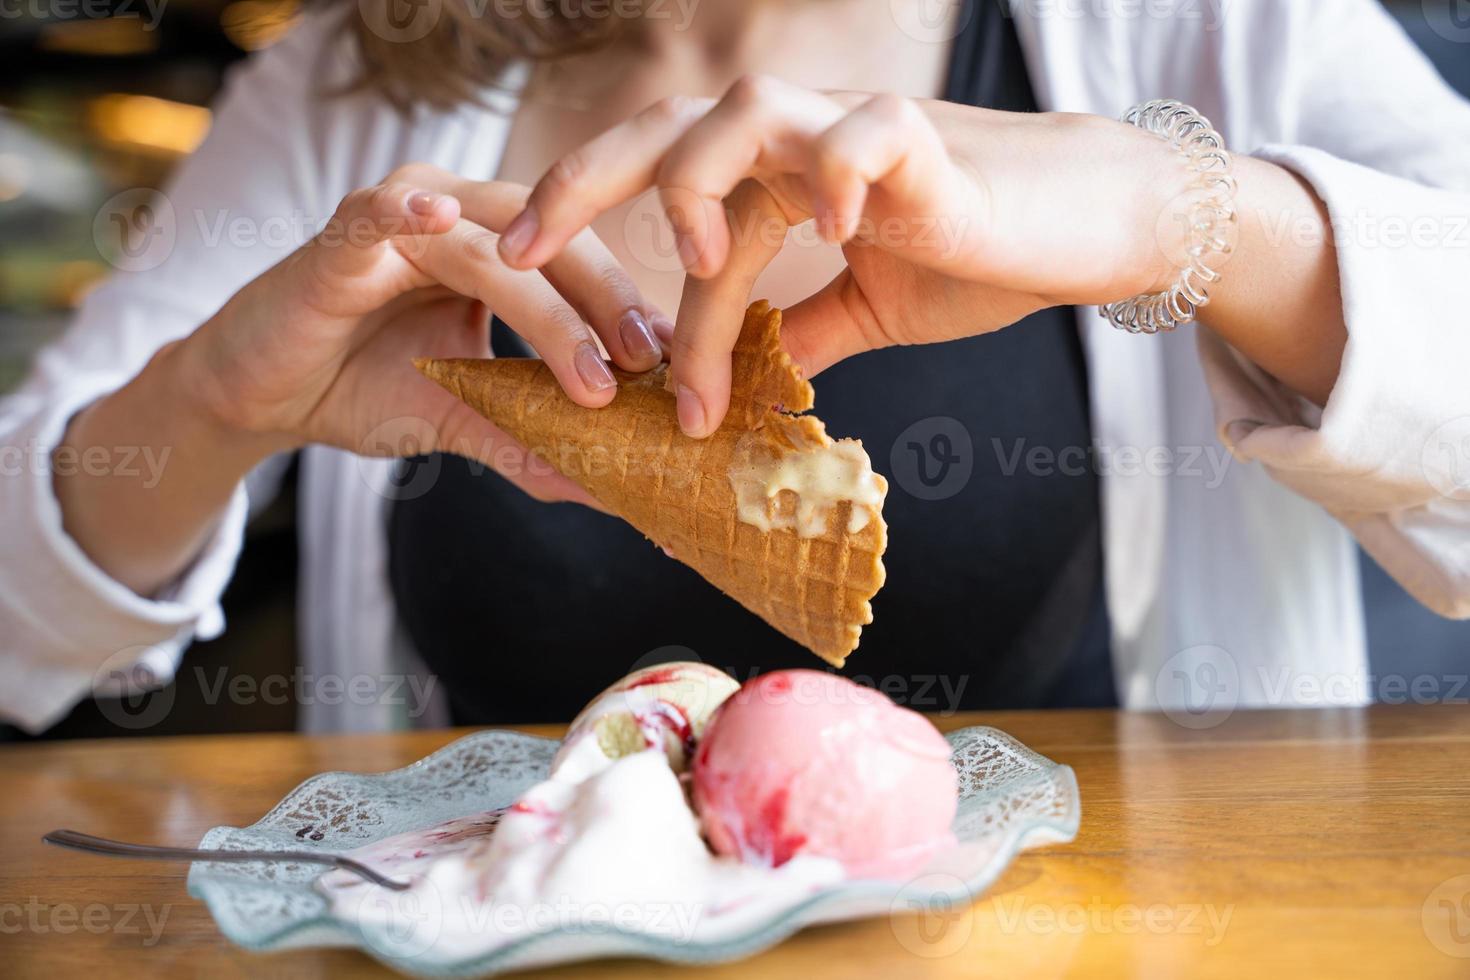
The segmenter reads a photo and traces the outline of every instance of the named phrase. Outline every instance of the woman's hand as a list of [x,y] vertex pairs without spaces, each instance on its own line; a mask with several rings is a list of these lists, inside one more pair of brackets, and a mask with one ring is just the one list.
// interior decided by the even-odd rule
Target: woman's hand
[[539,499],[595,503],[581,488],[533,458],[514,440],[414,370],[413,356],[487,356],[488,306],[535,346],[574,401],[595,408],[613,399],[615,382],[595,342],[599,340],[624,369],[645,370],[661,361],[661,347],[649,325],[660,318],[592,232],[577,234],[542,272],[513,272],[497,256],[497,234],[524,205],[526,188],[462,180],[431,167],[410,165],[377,186],[349,194],[324,232],[238,292],[218,313],[187,338],[163,348],[134,380],[73,417],[63,444],[74,452],[109,446],[149,447],[168,463],[153,484],[117,474],[57,470],[53,482],[67,532],[104,571],[141,595],[150,595],[175,578],[198,552],[245,473],[270,454],[313,442],[369,455],[396,456],[446,450],[479,459]]
[[[843,246],[848,267],[822,290],[786,311],[782,342],[810,374],[859,351],[895,344],[927,343],[993,331],[1049,306],[1101,304],[1164,288],[1183,264],[1190,176],[1177,152],[1163,140],[1128,125],[1094,116],[1008,113],[886,96],[813,92],[772,78],[742,79],[720,101],[668,99],[581,147],[547,172],[501,240],[501,254],[516,268],[535,268],[550,260],[599,212],[657,186],[689,278],[672,344],[671,369],[677,382],[681,426],[691,435],[706,435],[721,423],[729,400],[729,356],[754,279],[783,246],[787,226],[814,217],[821,237]],[[1330,386],[1342,348],[1329,322],[1322,357],[1302,359],[1305,332],[1289,340],[1248,336],[1259,323],[1246,315],[1237,347],[1311,396]],[[1236,161],[1263,187],[1262,212],[1277,206],[1321,219],[1320,204],[1287,172],[1247,159]],[[1272,297],[1273,312],[1331,306],[1336,264],[1305,254],[1266,273],[1290,280],[1295,272],[1314,273],[1313,286],[1297,298]],[[1248,293],[1235,316],[1259,313],[1260,296]],[[1212,315],[1229,305],[1216,295]]]
[[1165,271],[1153,238],[1161,194],[1185,175],[1161,140],[1098,117],[1003,113],[895,97],[817,93],[773,79],[753,78],[737,83],[721,101],[666,100],[562,159],[540,182],[500,244],[508,264],[530,269],[550,260],[598,213],[655,185],[674,229],[681,259],[692,276],[709,281],[689,287],[673,342],[672,369],[680,389],[680,420],[690,434],[705,435],[718,425],[728,400],[730,351],[753,280],[781,248],[787,226],[815,217],[822,238],[843,245],[849,267],[824,290],[788,311],[783,340],[810,373],[861,350],[888,345],[932,342],[998,329],[1048,305],[1116,300],[1147,289]]
[[551,472],[528,473],[520,449],[489,422],[414,370],[414,356],[481,357],[488,355],[488,306],[534,346],[574,401],[595,408],[613,400],[615,383],[598,347],[599,338],[619,367],[646,371],[661,360],[661,347],[648,323],[655,315],[615,260],[589,231],[578,235],[540,272],[516,272],[497,258],[497,234],[524,204],[525,187],[463,180],[432,167],[416,165],[401,169],[382,184],[349,194],[325,229],[305,246],[242,290],[220,313],[185,342],[179,356],[198,380],[198,399],[229,429],[288,445],[323,443],[374,456],[449,450],[495,466],[536,496],[567,496],[586,501],[585,494]]

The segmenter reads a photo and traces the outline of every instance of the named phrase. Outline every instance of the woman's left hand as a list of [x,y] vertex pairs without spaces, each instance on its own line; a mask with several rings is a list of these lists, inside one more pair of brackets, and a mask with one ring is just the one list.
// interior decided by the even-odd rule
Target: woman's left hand
[[786,311],[782,341],[809,375],[862,350],[897,344],[928,343],[997,330],[1047,306],[1108,303],[1165,287],[1177,266],[1164,254],[1169,245],[1171,203],[1187,190],[1188,172],[1169,144],[1134,127],[1091,115],[1007,113],[885,95],[824,94],[768,78],[742,79],[720,101],[668,98],[564,157],[543,177],[500,241],[502,259],[516,268],[536,268],[551,259],[599,214],[655,186],[674,229],[688,281],[673,340],[671,367],[678,387],[680,423],[690,435],[705,436],[718,426],[728,407],[731,351],[754,280],[784,244],[787,227],[815,217],[822,238],[842,245],[849,266],[821,291]]

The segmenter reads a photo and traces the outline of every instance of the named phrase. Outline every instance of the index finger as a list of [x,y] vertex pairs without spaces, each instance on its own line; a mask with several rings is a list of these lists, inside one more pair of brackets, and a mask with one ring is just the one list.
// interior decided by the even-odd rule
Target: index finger
[[[592,327],[615,362],[625,370],[636,372],[649,370],[663,358],[660,343],[650,324],[666,319],[654,305],[645,300],[635,283],[592,230],[585,230],[573,236],[558,253],[545,263],[540,273],[568,303]],[[482,182],[464,178],[430,167],[413,167],[409,171],[415,181],[450,195],[459,202],[463,217],[500,236],[494,246],[496,266],[506,266],[498,251],[506,228],[527,203],[529,188],[501,181]],[[487,252],[476,257],[487,262],[492,256]]]
[[554,257],[575,235],[588,226],[599,214],[627,201],[655,185],[658,167],[663,157],[715,103],[710,99],[674,97],[663,99],[558,160],[537,182],[520,214],[506,228],[500,243],[501,258],[509,267],[523,270],[537,268]]

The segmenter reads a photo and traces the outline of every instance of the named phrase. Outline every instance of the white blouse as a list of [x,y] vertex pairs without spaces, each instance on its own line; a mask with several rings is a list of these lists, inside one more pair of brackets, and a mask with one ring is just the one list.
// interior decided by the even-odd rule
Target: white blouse
[[[1015,17],[1042,106],[1114,117],[1136,102],[1161,96],[1189,101],[1212,119],[1232,147],[1293,169],[1326,201],[1335,225],[1349,341],[1340,377],[1325,410],[1314,410],[1201,329],[1148,339],[1114,331],[1087,310],[1080,315],[1102,479],[1106,576],[1117,692],[1127,708],[1197,709],[1210,697],[1240,706],[1358,703],[1368,698],[1366,650],[1352,535],[1421,601],[1444,615],[1470,617],[1470,105],[1453,93],[1374,0],[1248,0],[1127,4],[1015,1]],[[208,546],[165,594],[146,600],[109,578],[64,534],[47,461],[76,409],[125,383],[162,344],[191,332],[241,286],[306,240],[350,189],[375,183],[402,162],[425,161],[479,180],[496,176],[514,99],[403,118],[370,94],[315,99],[320,87],[350,75],[353,54],[332,14],[311,16],[291,36],[234,71],[208,139],[177,173],[157,209],[159,238],[86,300],[69,332],[41,354],[27,382],[0,404],[0,523],[0,719],[41,731],[91,693],[168,680],[190,641],[225,629],[218,599],[234,568],[250,506],[268,500],[284,461],[268,461],[239,489]],[[301,645],[306,673],[359,684],[357,697],[310,697],[302,707],[305,728],[363,730],[408,723],[400,675],[420,669],[398,633],[386,572],[386,523],[393,463],[314,446],[301,455]],[[360,696],[378,682],[383,696]]]

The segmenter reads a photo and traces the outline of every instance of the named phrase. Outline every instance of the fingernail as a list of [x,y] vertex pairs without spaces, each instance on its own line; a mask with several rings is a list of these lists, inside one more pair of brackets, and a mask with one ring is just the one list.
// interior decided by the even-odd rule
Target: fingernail
[[642,314],[636,310],[629,310],[622,315],[619,326],[620,337],[629,356],[638,362],[657,362],[662,354],[660,343]]
[[525,253],[534,240],[539,230],[539,219],[534,209],[529,206],[514,219],[501,236],[499,246],[502,257],[509,261],[516,261]]
[[417,191],[410,196],[407,203],[409,208],[413,213],[423,216],[429,216],[443,196],[439,194],[425,191]]
[[704,435],[706,416],[703,404],[699,396],[693,389],[681,384],[677,386],[676,400],[677,404],[677,414],[681,430],[687,435],[698,438]]
[[616,386],[616,381],[597,348],[592,342],[588,341],[578,345],[574,354],[574,363],[577,373],[588,390],[595,393]]

